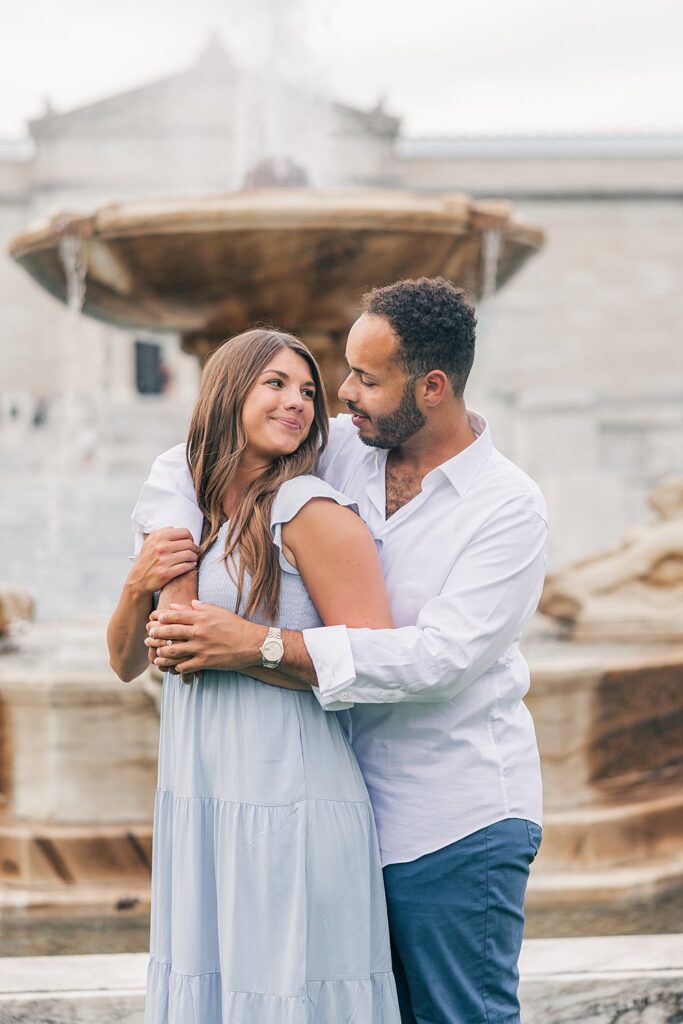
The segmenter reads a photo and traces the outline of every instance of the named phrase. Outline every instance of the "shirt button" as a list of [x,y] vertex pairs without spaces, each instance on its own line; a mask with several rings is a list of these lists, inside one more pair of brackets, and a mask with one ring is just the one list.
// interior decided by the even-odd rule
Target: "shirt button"
[[341,693],[341,698],[346,701],[350,699],[350,695],[349,695],[348,691],[345,691]]

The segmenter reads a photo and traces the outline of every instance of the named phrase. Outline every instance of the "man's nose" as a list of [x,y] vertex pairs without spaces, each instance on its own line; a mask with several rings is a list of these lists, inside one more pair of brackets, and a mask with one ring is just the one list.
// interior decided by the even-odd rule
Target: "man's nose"
[[357,397],[356,390],[353,385],[352,374],[349,374],[342,383],[338,391],[338,397],[343,402],[355,402]]

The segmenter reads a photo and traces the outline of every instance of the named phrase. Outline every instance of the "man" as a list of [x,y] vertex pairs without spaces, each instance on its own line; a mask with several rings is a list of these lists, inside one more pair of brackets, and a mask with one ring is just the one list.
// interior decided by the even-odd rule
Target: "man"
[[[336,626],[282,634],[231,615],[231,669],[265,664],[310,683],[323,708],[352,707],[351,739],[373,802],[382,854],[396,979],[404,1024],[512,1024],[519,1021],[517,962],[523,934],[523,903],[529,868],[541,839],[541,781],[533,723],[523,701],[530,679],[519,646],[521,628],[537,607],[546,566],[548,535],[546,506],[536,485],[494,448],[485,420],[466,409],[463,393],[474,355],[474,313],[463,294],[442,278],[400,282],[371,292],[349,335],[346,352],[350,372],[338,393],[353,415],[337,417],[318,472],[335,487],[355,500],[379,544],[395,630],[350,629]],[[166,525],[171,507],[175,526],[188,526],[197,538],[202,527],[181,445],[158,460],[133,515],[140,533]],[[156,663],[190,670],[201,667],[201,625],[208,606],[163,613],[152,629],[157,645],[170,643]]]

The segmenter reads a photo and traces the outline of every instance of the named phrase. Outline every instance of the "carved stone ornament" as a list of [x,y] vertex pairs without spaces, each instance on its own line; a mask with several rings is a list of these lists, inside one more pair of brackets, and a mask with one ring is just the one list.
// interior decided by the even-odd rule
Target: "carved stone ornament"
[[683,640],[683,478],[668,478],[655,487],[648,497],[659,520],[630,531],[616,547],[570,565],[549,576],[540,603],[540,611],[568,625],[574,639],[615,639],[635,641],[674,642]]

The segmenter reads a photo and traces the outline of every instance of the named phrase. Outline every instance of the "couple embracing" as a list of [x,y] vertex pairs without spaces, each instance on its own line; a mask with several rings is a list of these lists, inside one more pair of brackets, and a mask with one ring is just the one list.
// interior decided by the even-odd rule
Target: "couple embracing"
[[163,670],[159,778],[155,807],[151,948],[145,1020],[154,1024],[519,1024],[517,961],[523,936],[525,884],[541,838],[541,781],[533,722],[523,702],[530,676],[519,648],[520,632],[540,598],[547,555],[547,512],[537,485],[494,449],[487,423],[465,406],[464,388],[474,357],[475,317],[462,292],[443,279],[420,279],[373,290],[347,339],[348,375],[338,394],[351,413],[330,420],[316,359],[296,337],[274,330],[251,330],[224,343],[207,362],[186,443],[157,458],[133,514],[139,549],[108,630],[112,666],[125,681],[144,671],[149,654]]

